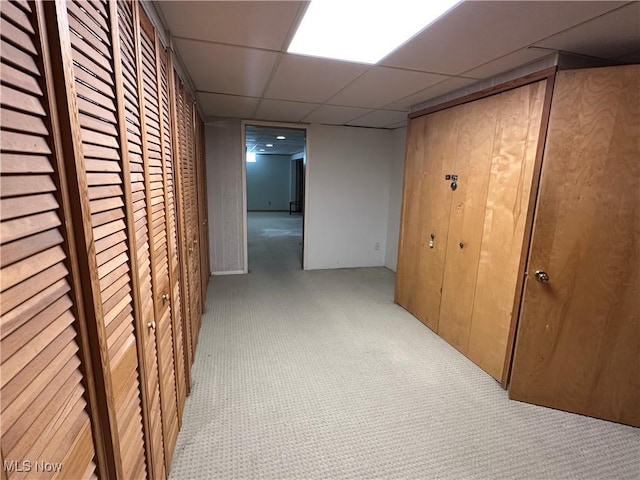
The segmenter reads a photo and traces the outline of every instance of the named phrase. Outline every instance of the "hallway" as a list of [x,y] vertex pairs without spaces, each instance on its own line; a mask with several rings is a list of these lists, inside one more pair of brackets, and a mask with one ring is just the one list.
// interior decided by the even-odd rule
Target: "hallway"
[[507,400],[507,393],[491,378],[393,302],[394,273],[384,268],[300,271],[293,224],[302,217],[292,217],[271,228],[259,221],[249,229],[249,244],[253,247],[248,275],[212,277],[193,373],[192,389],[189,395],[171,469],[171,479],[271,478],[276,479],[403,478],[636,479],[640,468],[640,433],[639,429]]

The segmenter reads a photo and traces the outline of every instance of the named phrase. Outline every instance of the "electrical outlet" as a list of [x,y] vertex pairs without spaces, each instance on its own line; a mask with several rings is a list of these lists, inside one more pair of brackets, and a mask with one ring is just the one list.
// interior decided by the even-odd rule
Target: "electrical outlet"
[[380,249],[380,243],[378,242],[377,241],[374,245],[374,249],[375,251],[379,251]]

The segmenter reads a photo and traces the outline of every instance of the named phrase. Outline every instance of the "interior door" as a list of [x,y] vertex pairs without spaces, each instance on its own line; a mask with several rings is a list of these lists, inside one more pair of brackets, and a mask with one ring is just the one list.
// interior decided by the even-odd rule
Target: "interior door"
[[142,86],[142,98],[144,102],[145,152],[148,163],[147,174],[148,182],[147,199],[149,207],[148,214],[151,254],[152,288],[156,324],[157,354],[160,378],[160,390],[165,464],[168,468],[172,457],[179,430],[177,393],[173,343],[173,331],[172,327],[166,214],[165,171],[165,151],[163,139],[163,110],[161,103],[159,60],[160,47],[155,34],[153,25],[140,8],[140,39]]
[[510,390],[510,398],[634,425],[640,426],[640,159],[640,66],[623,66],[562,72],[557,76],[551,112],[521,316],[517,339]]
[[121,0],[118,4],[119,21],[120,51],[122,70],[125,117],[127,124],[127,148],[130,165],[130,180],[132,195],[137,265],[137,274],[140,293],[142,330],[139,334],[144,342],[143,356],[146,374],[146,385],[147,421],[149,433],[150,470],[153,479],[162,479],[166,477],[162,423],[162,410],[160,396],[160,380],[157,351],[157,331],[153,326],[156,322],[152,292],[150,233],[148,214],[150,207],[146,193],[148,159],[143,154],[142,128],[141,107],[144,113],[144,106],[140,102],[138,58],[137,38],[138,28],[134,19],[134,3]]
[[451,109],[416,118],[411,120],[408,133],[404,183],[404,193],[397,273],[395,301],[415,316],[433,330],[438,332],[438,326],[444,265],[449,224],[449,214],[451,198],[451,189],[443,177],[452,169],[451,140],[451,128],[455,120],[455,113]]

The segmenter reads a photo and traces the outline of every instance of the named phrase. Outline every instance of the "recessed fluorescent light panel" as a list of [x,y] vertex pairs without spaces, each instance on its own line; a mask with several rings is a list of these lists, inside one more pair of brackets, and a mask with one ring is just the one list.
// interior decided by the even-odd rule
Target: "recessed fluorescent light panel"
[[362,63],[375,64],[441,16],[457,4],[461,0],[312,0],[289,47],[288,52],[298,54]]

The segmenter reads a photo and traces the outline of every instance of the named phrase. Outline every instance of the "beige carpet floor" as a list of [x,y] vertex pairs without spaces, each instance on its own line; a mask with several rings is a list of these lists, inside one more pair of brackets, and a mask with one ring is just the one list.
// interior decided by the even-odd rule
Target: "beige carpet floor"
[[300,250],[293,248],[302,239],[287,214],[250,215],[250,275],[212,277],[194,366],[192,391],[188,399],[171,469],[171,479],[335,479],[358,478],[395,479],[640,479],[640,429],[508,400],[506,392],[490,377],[393,302],[394,273],[384,268],[349,269],[305,272],[299,269]]

